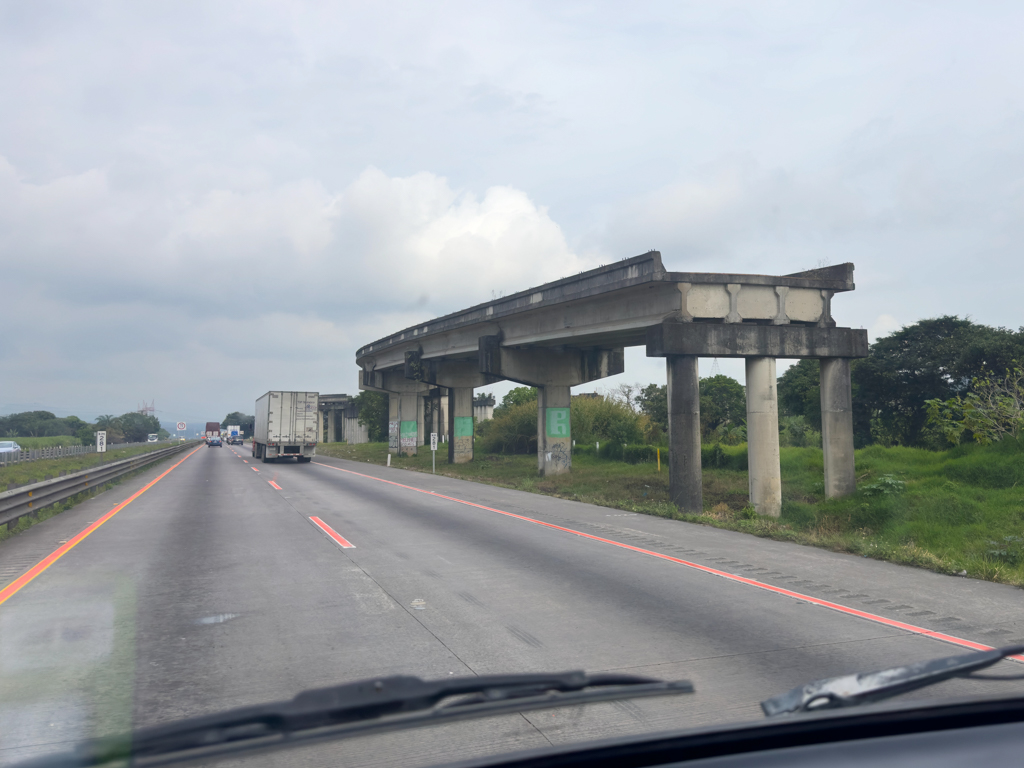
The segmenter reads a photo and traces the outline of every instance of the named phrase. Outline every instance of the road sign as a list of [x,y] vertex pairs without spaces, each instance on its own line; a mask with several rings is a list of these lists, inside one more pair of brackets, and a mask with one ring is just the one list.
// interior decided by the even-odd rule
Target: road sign
[[186,423],[184,422],[177,422],[176,429],[180,432],[182,432],[186,430]]
[[432,473],[436,473],[436,453],[438,442],[438,433],[432,431],[430,438],[430,442],[432,454]]
[[438,433],[432,431],[430,438],[431,451],[436,451],[438,446]]
[[106,431],[96,431],[96,448],[97,452],[101,453],[106,452]]

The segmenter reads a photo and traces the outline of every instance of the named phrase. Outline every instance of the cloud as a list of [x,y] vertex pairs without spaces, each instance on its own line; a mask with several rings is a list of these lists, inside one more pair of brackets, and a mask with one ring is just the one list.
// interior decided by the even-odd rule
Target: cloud
[[[559,226],[520,189],[497,185],[480,193],[453,189],[445,178],[427,172],[397,179],[370,167],[342,190],[331,191],[314,178],[275,185],[260,183],[211,190],[196,197],[138,199],[118,188],[101,168],[39,184],[23,181],[9,162],[0,159],[0,260],[12,267],[5,278],[8,341],[0,349],[0,366],[8,371],[32,370],[49,384],[31,386],[37,395],[52,388],[52,398],[71,384],[92,401],[111,388],[111,371],[129,370],[138,400],[199,374],[208,385],[238,390],[239,371],[261,371],[260,379],[277,388],[355,389],[354,349],[394,330],[491,298],[492,291],[508,292],[578,272],[590,264],[571,251]],[[9,389],[30,387],[28,378],[11,379]]]

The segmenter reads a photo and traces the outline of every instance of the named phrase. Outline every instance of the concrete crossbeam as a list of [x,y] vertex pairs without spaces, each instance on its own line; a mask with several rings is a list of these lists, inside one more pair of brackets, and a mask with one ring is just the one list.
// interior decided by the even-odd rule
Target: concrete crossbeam
[[861,329],[792,325],[757,325],[751,324],[663,322],[648,328],[646,333],[647,357],[661,357],[671,355],[695,355],[704,357],[853,358],[866,357],[868,352],[867,330]]

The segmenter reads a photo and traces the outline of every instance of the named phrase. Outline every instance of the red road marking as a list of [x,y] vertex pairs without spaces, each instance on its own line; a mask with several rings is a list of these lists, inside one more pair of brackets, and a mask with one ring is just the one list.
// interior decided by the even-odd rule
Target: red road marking
[[39,562],[28,571],[16,580],[0,590],[0,604],[2,604],[41,574],[49,567],[125,507],[145,492],[201,448],[200,445],[127,499],[117,505],[110,511],[88,526],[84,530]]
[[254,467],[250,467],[254,470],[253,471],[259,472],[259,469],[258,469]]
[[273,487],[278,490],[282,490],[283,489],[272,480],[271,480],[267,482]]
[[[994,647],[891,619],[748,578],[649,550],[575,530],[430,491],[321,463],[314,462],[319,465],[339,471],[488,511],[611,545],[682,565],[703,572],[722,577],[728,580],[804,601],[845,614],[974,650],[987,651]],[[1018,661],[1024,661],[1024,654],[1010,657]]]
[[355,546],[335,531],[318,517],[310,517],[309,519],[319,528],[343,548],[355,548]]

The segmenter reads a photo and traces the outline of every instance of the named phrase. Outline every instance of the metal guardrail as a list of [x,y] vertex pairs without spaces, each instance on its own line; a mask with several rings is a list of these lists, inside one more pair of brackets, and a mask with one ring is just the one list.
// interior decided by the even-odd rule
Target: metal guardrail
[[37,514],[40,510],[83,492],[99,487],[111,480],[136,470],[161,459],[196,447],[197,441],[190,442],[142,454],[107,464],[103,464],[60,477],[33,483],[0,493],[0,525],[7,525],[9,530],[24,516]]
[[[61,458],[67,456],[88,454],[96,452],[96,446],[92,444],[87,446],[53,446],[41,448],[33,448],[17,451],[0,453],[0,466],[45,459]],[[108,443],[108,450],[154,444],[147,442],[121,443]]]

